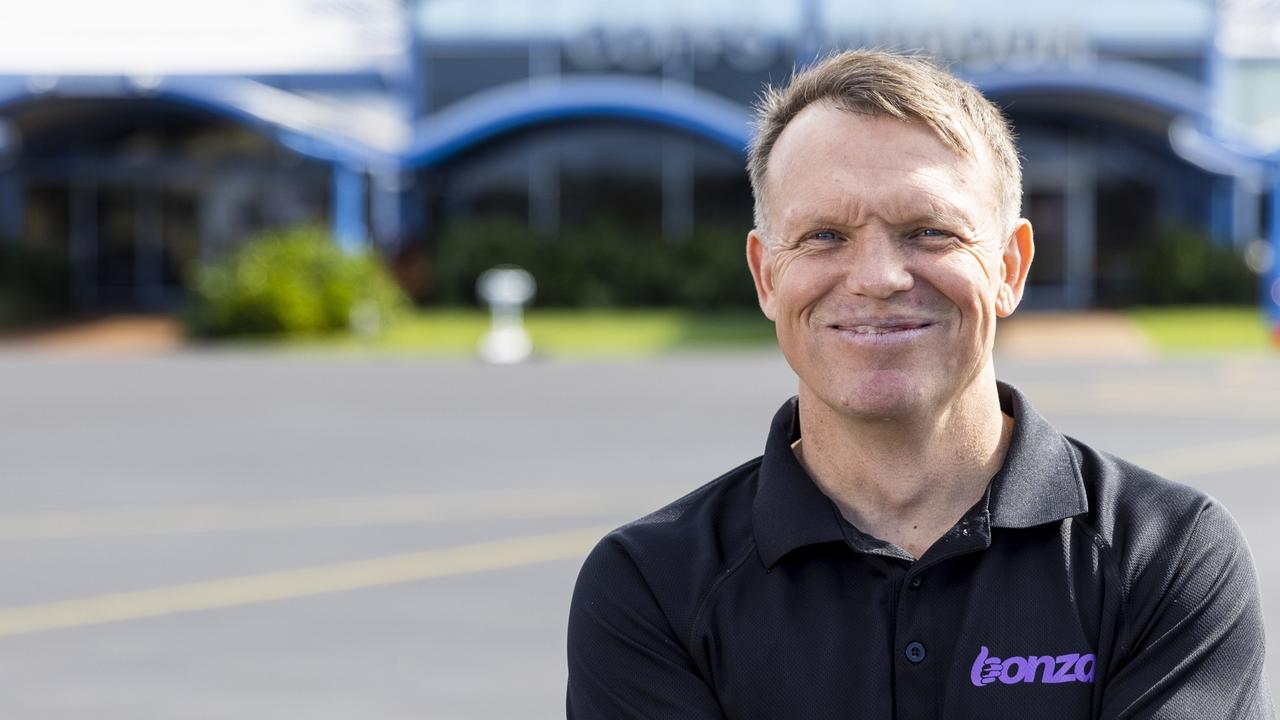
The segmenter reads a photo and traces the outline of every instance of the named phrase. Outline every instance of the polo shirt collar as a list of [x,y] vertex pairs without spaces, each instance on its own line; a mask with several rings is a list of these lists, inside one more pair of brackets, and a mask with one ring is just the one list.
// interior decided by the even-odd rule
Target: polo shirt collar
[[998,388],[1002,410],[1015,419],[1014,430],[1003,465],[992,480],[989,506],[993,527],[1025,528],[1056,521],[1087,512],[1088,504],[1084,481],[1074,452],[1065,437],[1034,409],[1024,395],[1011,385],[999,381]]
[[[1083,480],[1075,457],[1065,437],[1049,424],[1014,386],[1000,382],[997,386],[1003,411],[1015,418],[1014,432],[1002,467],[991,480],[988,505],[992,527],[1024,528],[1064,519],[1089,510]],[[758,484],[752,510],[753,529],[762,562],[770,568],[789,552],[804,546],[830,542],[846,542],[838,507],[816,486],[794,455],[790,445],[800,437],[798,398],[793,397],[781,406],[773,418],[759,472]]]
[[772,568],[780,558],[799,547],[828,542],[845,542],[837,507],[816,485],[796,458],[791,445],[800,435],[797,397],[793,397],[778,410],[773,419],[760,469],[757,489],[752,510],[753,529],[760,556],[766,567]]

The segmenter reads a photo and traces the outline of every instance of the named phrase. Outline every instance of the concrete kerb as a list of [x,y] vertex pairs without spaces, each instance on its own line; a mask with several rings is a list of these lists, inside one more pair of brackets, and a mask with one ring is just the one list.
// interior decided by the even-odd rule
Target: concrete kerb
[[1156,354],[1151,342],[1133,319],[1119,312],[1096,311],[1071,313],[1047,312],[1020,313],[1000,322],[997,329],[996,350],[997,355],[1033,360],[1064,359],[1123,359],[1138,360],[1151,358]]

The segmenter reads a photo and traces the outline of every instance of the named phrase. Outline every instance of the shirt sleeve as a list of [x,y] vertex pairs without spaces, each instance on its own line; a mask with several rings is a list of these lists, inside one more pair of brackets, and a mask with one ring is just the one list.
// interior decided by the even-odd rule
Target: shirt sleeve
[[639,719],[722,720],[723,716],[715,695],[701,675],[630,555],[613,538],[605,537],[589,555],[579,575],[570,610],[568,637],[568,672],[567,715],[570,720],[620,720]]
[[1239,527],[1221,505],[1211,501],[1202,508],[1182,546],[1154,550],[1155,555],[1174,553],[1175,561],[1162,572],[1158,561],[1135,573],[1126,604],[1125,657],[1111,670],[1103,688],[1101,719],[1158,718],[1165,720],[1220,718],[1259,720],[1275,718],[1264,674],[1264,641],[1263,620],[1253,561]]

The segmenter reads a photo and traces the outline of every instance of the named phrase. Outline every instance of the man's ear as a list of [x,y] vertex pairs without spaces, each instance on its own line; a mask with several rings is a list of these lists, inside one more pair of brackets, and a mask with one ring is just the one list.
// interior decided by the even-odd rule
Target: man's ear
[[748,263],[756,288],[760,307],[764,315],[771,320],[775,320],[775,303],[774,270],[772,252],[758,229],[752,229],[747,236],[746,251]]
[[1032,226],[1027,219],[1020,217],[1007,240],[1001,260],[1002,274],[995,302],[995,307],[998,317],[1007,317],[1012,314],[1020,302],[1034,254],[1034,243]]

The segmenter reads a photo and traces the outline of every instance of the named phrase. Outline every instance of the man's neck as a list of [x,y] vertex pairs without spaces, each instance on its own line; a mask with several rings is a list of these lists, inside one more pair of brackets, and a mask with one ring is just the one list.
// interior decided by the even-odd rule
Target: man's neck
[[947,532],[980,497],[1003,462],[1014,421],[1001,412],[993,378],[969,388],[942,414],[927,418],[860,419],[837,413],[802,388],[799,409],[803,439],[794,447],[799,460],[823,492],[834,501],[844,517],[865,533],[895,544],[918,558],[939,538]]

